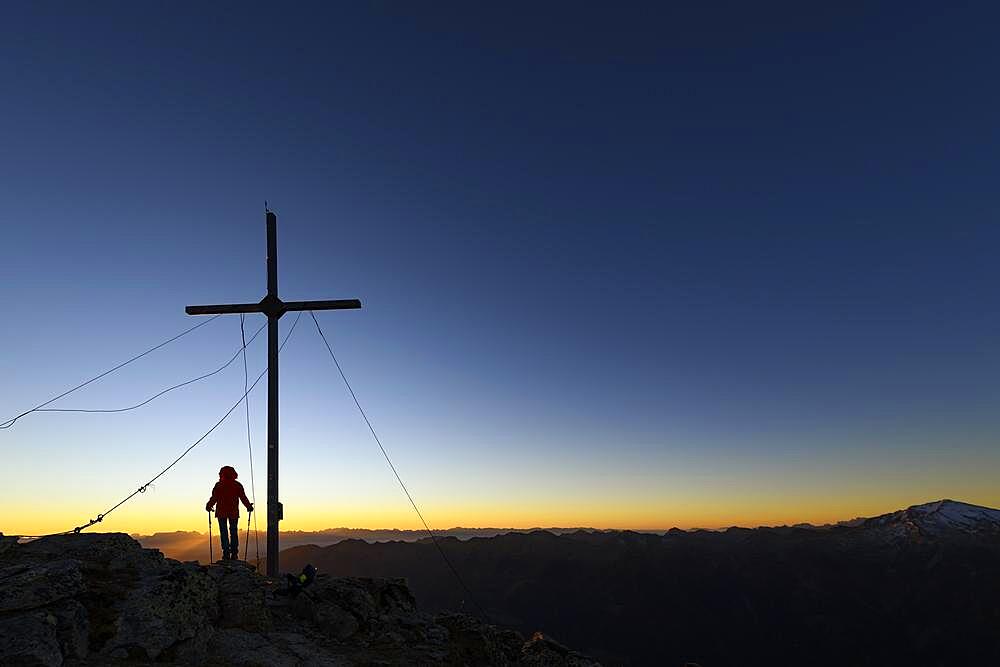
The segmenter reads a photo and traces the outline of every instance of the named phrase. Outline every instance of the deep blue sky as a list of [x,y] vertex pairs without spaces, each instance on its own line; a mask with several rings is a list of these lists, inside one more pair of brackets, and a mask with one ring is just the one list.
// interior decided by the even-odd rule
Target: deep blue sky
[[[606,6],[335,3],[252,10],[242,6],[23,3],[6,7],[0,57],[0,200],[4,219],[0,404],[13,414],[187,326],[186,303],[257,300],[263,293],[263,200],[279,214],[281,291],[285,299],[361,297],[366,309],[321,317],[388,447],[436,523],[629,525],[638,527],[837,518],[946,495],[996,505],[998,408],[997,201],[999,9],[992,3],[727,4]],[[48,497],[26,533],[94,514],[204,431],[238,396],[243,374],[235,366],[217,381],[126,416],[33,415],[0,436],[13,461],[0,472],[0,498],[5,510],[40,487]],[[408,512],[309,327],[302,327],[288,350],[282,397],[287,527],[409,523]],[[68,407],[105,407],[210,368],[238,346],[238,326],[218,321],[124,374],[61,403]],[[232,421],[159,486],[159,496],[122,517],[122,529],[141,529],[144,512],[166,517],[156,526],[199,527],[201,496],[221,463],[246,461],[239,420]]]

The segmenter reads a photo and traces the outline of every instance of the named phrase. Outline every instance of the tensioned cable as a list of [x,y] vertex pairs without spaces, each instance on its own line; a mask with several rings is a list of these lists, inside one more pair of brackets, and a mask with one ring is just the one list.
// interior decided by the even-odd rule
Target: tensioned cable
[[[246,347],[250,345],[266,326],[265,322],[253,335],[248,342],[243,336],[243,346],[234,353],[231,358],[220,367],[215,370],[164,389],[143,401],[128,407],[112,409],[86,409],[64,408],[36,408],[35,412],[64,412],[87,413],[118,413],[133,410],[143,406],[171,391],[211,377],[225,370],[241,353],[246,354]],[[241,330],[243,315],[241,313]]]
[[[229,417],[243,401],[246,396],[251,392],[267,372],[268,368],[265,368],[245,392],[212,427],[186,449],[173,461],[151,479],[116,504],[87,523],[62,533],[55,533],[51,535],[59,535],[73,533],[78,533],[87,528],[104,520],[106,516],[139,494],[145,492],[148,487],[161,477],[181,460],[193,449],[203,441]],[[279,346],[279,353],[294,331],[301,316],[301,310],[289,331]]]
[[[259,533],[257,519],[255,489],[255,480],[253,462],[249,400],[249,392],[247,391],[248,371],[246,348],[248,344],[246,340],[244,327],[245,315],[241,313],[240,317],[241,337],[243,341],[242,351],[243,355],[244,377],[244,401],[246,409],[247,436],[252,490],[251,501],[254,507],[253,517],[254,523],[256,560],[255,568],[259,568],[260,557],[259,552]],[[244,560],[249,546],[249,540],[247,536]]]
[[221,315],[215,315],[209,319],[199,323],[159,344],[80,384],[12,418],[0,423],[0,429],[8,429],[19,419],[33,412],[38,411],[45,406],[78,390],[135,361],[201,327],[217,319]]
[[313,311],[309,311],[318,331],[352,398],[389,466],[439,553],[468,597],[475,605],[485,620],[489,621],[489,616],[473,595],[441,546],[434,531],[430,528],[387,453],[359,401],[317,320]]

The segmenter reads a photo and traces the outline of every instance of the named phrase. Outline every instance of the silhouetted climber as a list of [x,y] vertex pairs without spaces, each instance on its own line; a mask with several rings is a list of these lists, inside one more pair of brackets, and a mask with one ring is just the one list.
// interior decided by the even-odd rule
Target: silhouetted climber
[[206,505],[206,510],[211,512],[214,507],[220,530],[220,537],[223,554],[223,560],[238,560],[238,534],[239,502],[240,500],[250,513],[254,510],[253,505],[246,496],[243,485],[237,481],[238,474],[232,466],[223,466],[219,472],[220,481],[214,485],[211,497]]

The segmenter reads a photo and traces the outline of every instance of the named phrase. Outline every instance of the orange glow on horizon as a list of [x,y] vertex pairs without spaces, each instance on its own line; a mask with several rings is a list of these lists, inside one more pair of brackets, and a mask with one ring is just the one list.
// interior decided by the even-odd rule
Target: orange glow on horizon
[[[455,527],[527,529],[553,527],[566,528],[625,529],[660,532],[675,527],[680,529],[773,526],[801,523],[822,524],[888,513],[911,505],[941,499],[940,497],[855,497],[839,501],[832,499],[798,499],[794,502],[779,501],[743,503],[722,500],[639,507],[625,502],[601,507],[594,505],[532,507],[466,506],[460,511],[445,507],[429,506],[422,508],[433,529],[442,530]],[[286,520],[281,523],[281,531],[316,531],[332,528],[353,528],[417,530],[423,528],[416,516],[405,507],[388,509],[351,507],[339,512],[317,509],[297,512],[295,507],[286,503]],[[206,531],[208,517],[204,511],[179,512],[165,505],[148,503],[126,506],[87,530],[93,532],[120,532],[145,534],[179,531]],[[26,508],[18,513],[4,512],[4,524],[0,528],[6,534],[41,534],[64,531],[85,523],[90,517],[74,506]],[[953,499],[993,507],[1000,506],[1000,494],[969,494]],[[263,511],[258,517],[258,525],[263,531],[266,521]],[[246,524],[247,514],[241,515],[241,527]]]

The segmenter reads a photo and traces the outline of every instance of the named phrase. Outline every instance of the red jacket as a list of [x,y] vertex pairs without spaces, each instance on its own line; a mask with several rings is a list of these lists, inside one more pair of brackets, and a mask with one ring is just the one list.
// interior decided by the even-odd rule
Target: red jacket
[[231,466],[225,466],[220,472],[220,481],[214,485],[211,497],[206,506],[206,510],[211,511],[214,505],[217,518],[239,518],[239,500],[249,511],[253,509],[252,505],[245,493],[243,485],[236,480],[237,473]]

